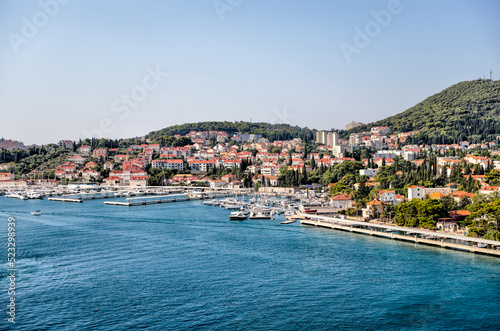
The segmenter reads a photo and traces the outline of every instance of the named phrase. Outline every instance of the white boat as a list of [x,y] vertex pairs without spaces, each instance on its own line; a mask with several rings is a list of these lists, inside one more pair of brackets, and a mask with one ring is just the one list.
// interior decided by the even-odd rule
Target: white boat
[[230,220],[243,220],[247,218],[247,216],[244,212],[238,211],[234,211],[236,212],[231,212],[229,218],[230,216]]
[[226,209],[231,210],[237,210],[241,209],[242,205],[238,204],[227,204],[225,207]]
[[31,215],[37,216],[42,215],[42,212],[39,210],[35,210],[37,211],[31,212]]
[[251,211],[250,214],[249,218],[252,219],[272,219],[272,216],[270,211]]
[[44,195],[45,194],[35,191],[30,191],[29,193],[28,191],[26,195],[28,199],[43,199]]

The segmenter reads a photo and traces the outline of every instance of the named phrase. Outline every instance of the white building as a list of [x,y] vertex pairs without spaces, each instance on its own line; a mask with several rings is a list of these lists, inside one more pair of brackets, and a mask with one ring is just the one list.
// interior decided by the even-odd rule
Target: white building
[[425,197],[425,188],[420,186],[413,185],[408,188],[408,200],[410,201],[415,198],[421,200]]

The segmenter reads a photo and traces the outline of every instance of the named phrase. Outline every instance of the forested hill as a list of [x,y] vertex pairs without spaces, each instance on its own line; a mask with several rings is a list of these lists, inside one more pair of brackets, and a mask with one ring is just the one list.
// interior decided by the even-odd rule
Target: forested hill
[[428,98],[411,108],[401,113],[385,119],[356,128],[346,132],[346,137],[351,133],[365,131],[376,125],[389,126],[392,132],[401,132],[420,131],[412,140],[416,143],[457,143],[464,140],[474,143],[478,143],[484,140],[489,141],[495,141],[497,135],[500,135],[500,80],[494,81],[487,79],[477,79],[479,80],[460,82]]
[[307,128],[303,128],[286,124],[270,124],[266,123],[238,122],[227,122],[229,121],[219,122],[214,121],[212,122],[207,122],[189,123],[171,126],[163,129],[151,132],[146,136],[152,140],[154,140],[160,137],[172,136],[177,134],[184,135],[192,131],[224,131],[233,134],[233,133],[252,134],[260,134],[271,141],[280,140],[287,140],[295,138],[300,138],[305,141],[315,140],[315,131]]

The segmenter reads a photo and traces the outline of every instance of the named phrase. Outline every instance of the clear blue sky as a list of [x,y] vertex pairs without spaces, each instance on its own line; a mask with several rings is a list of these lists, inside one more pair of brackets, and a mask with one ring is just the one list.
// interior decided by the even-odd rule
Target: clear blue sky
[[[492,67],[494,80],[500,78],[500,2],[496,0],[474,1],[392,1],[206,0],[148,1],[106,0],[48,0],[34,1],[0,0],[0,136],[23,141],[27,144],[56,142],[60,139],[78,139],[90,134],[114,138],[139,136],[170,125],[211,120],[282,122],[319,129],[342,128],[352,120],[370,122],[404,111],[427,97],[461,81],[487,76]],[[371,12],[381,13],[378,23]],[[155,80],[150,71],[160,71]]]

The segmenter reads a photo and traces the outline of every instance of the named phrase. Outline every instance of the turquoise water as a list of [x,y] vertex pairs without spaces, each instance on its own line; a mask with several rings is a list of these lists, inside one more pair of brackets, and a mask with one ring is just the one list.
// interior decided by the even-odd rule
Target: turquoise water
[[[492,330],[500,327],[500,259],[313,227],[278,224],[283,219],[228,221],[229,210],[204,205],[199,201],[132,207],[104,206],[102,199],[78,204],[45,201],[23,201],[0,197],[0,258],[4,261],[0,274],[3,283],[0,300],[0,326],[1,330],[205,330]],[[18,277],[16,287],[16,327],[7,321],[7,216],[16,216],[16,232]],[[41,216],[31,216],[30,212],[38,209],[45,213]]]

